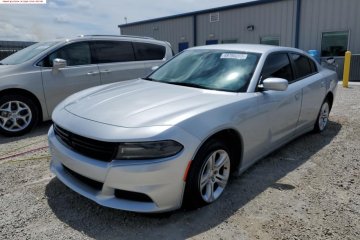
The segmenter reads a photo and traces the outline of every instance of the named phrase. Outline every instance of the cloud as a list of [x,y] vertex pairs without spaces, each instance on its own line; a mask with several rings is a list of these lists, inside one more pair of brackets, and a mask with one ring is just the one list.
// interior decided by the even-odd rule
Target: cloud
[[37,39],[36,35],[30,33],[26,33],[24,28],[23,27],[14,25],[10,23],[0,21],[0,33],[6,33],[6,35],[1,36],[1,39],[4,40],[9,40],[20,39],[26,41],[36,41]]
[[91,4],[92,0],[88,1],[82,0],[52,0],[47,3],[48,8],[56,9],[69,10],[86,10],[92,8],[93,4],[92,3]]
[[69,23],[70,21],[70,17],[66,14],[61,14],[56,16],[55,15],[54,21],[57,23],[61,23],[59,24],[65,23]]
[[0,40],[19,40],[40,41],[63,37],[69,37],[76,36],[80,34],[119,34],[119,30],[117,26],[124,23],[124,18],[127,17],[128,22],[131,22],[166,16],[193,11],[244,2],[250,0],[204,0],[200,1],[194,0],[175,0],[171,1],[155,0],[150,1],[146,0],[121,0],[123,1],[113,0],[102,1],[96,0],[48,0],[46,5],[2,5],[0,9]]

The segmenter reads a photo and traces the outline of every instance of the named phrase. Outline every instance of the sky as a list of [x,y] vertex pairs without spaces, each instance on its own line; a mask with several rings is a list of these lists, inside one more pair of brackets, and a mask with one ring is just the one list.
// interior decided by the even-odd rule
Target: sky
[[119,34],[118,24],[124,24],[127,17],[127,23],[189,12],[251,1],[253,0],[157,0],[47,0],[47,3],[42,5],[0,5],[0,40],[31,41],[42,41],[51,39],[77,36],[83,34]]

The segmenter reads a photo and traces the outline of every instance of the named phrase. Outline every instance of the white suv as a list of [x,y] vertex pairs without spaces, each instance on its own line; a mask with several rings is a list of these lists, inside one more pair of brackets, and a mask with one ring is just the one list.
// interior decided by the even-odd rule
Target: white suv
[[160,65],[173,56],[173,52],[169,43],[152,39],[147,37],[91,35],[92,36],[80,36],[72,39],[58,40],[38,43],[28,47],[0,61],[0,133],[9,136],[21,135],[31,130],[38,121],[50,120],[52,111],[57,104],[68,96],[81,90],[95,86],[145,76],[151,72],[153,67]]

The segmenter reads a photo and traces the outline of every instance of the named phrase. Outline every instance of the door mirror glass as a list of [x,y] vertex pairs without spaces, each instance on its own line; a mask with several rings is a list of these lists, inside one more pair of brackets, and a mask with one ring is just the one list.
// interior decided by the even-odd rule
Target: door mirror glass
[[288,82],[286,79],[278,78],[268,78],[263,81],[262,85],[258,86],[262,89],[265,90],[284,91],[287,90],[288,86]]
[[57,71],[62,68],[65,68],[67,65],[67,61],[63,59],[59,58],[57,58],[53,60],[53,70]]

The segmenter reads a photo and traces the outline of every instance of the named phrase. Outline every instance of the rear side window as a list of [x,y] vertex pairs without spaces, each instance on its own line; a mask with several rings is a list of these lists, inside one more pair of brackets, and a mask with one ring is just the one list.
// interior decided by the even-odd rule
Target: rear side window
[[314,66],[314,63],[307,57],[299,54],[291,53],[290,55],[294,63],[295,67],[296,79],[300,79],[313,74],[316,73],[316,66]]
[[101,41],[93,43],[94,55],[94,61],[97,63],[109,63],[120,62],[135,61],[135,57],[133,49],[131,42],[121,41]]
[[91,55],[89,43],[85,42],[80,42],[82,43],[74,43],[63,47],[47,56],[40,64],[41,66],[46,67],[52,67],[53,65],[53,60],[57,58],[63,59],[67,61],[67,65],[70,66],[86,65],[91,64]]
[[264,80],[267,78],[273,77],[278,78],[282,78],[288,80],[290,83],[293,79],[293,75],[290,61],[288,55],[285,53],[276,53],[278,54],[273,54],[269,56],[265,62],[262,73],[262,79]]
[[135,55],[137,60],[162,60],[165,56],[165,54],[166,50],[164,46],[153,44],[148,43],[144,43],[134,42],[133,45],[134,45]]

